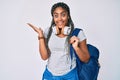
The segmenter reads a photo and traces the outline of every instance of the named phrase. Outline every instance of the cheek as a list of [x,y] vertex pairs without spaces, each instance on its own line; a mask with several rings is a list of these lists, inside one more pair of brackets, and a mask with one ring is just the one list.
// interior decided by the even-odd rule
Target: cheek
[[56,17],[55,19],[54,17],[53,20],[56,24],[57,20]]
[[68,23],[68,17],[63,19],[66,24]]
[[[64,21],[65,26],[68,22],[68,17],[62,17],[61,20]],[[53,18],[55,24],[58,24],[56,23],[60,20],[57,18]]]

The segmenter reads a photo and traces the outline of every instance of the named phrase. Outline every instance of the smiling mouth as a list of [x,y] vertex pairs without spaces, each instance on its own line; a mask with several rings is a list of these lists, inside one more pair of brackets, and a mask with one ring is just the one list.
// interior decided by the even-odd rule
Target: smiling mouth
[[58,25],[63,25],[64,21],[58,21]]

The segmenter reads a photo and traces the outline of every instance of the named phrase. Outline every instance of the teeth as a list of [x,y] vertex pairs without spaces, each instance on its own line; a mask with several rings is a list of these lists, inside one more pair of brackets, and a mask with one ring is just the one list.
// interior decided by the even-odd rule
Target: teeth
[[59,25],[62,25],[64,23],[62,22],[58,22]]

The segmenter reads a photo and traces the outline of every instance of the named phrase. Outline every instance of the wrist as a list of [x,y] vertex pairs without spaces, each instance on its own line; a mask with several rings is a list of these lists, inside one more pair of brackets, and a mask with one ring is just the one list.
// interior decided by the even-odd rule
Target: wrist
[[75,51],[79,50],[81,48],[79,46],[75,46],[73,47]]
[[38,40],[44,39],[44,36],[38,36]]

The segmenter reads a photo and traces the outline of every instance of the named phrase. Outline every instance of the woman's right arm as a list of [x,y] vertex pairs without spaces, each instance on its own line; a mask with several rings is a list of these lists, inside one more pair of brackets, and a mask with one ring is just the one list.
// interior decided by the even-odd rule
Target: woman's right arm
[[39,51],[42,59],[45,60],[49,58],[50,51],[49,50],[46,45],[45,37],[43,36],[38,36],[39,42]]
[[50,52],[49,54],[49,49],[47,48],[45,38],[43,34],[43,30],[40,28],[38,28],[29,23],[27,23],[34,31],[38,33],[39,45],[39,51],[42,59],[44,60],[48,59]]

